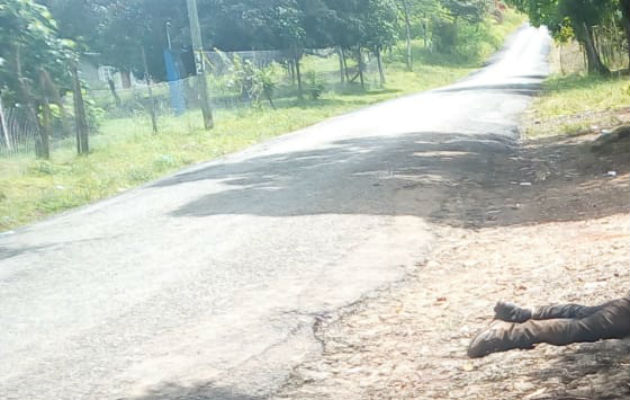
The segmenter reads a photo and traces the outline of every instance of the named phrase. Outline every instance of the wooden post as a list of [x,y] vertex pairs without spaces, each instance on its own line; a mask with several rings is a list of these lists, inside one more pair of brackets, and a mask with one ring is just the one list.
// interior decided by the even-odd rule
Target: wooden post
[[207,131],[213,128],[213,117],[209,101],[207,83],[205,73],[205,66],[202,41],[198,15],[197,4],[196,0],[187,0],[187,7],[190,27],[193,51],[196,65],[196,80],[199,98],[204,122],[204,126]]
[[12,150],[12,146],[10,140],[7,126],[2,102],[1,91],[0,93],[0,128],[2,129],[4,140],[8,150],[10,151]]
[[89,153],[88,132],[88,126],[86,118],[84,100],[83,100],[81,84],[78,74],[77,68],[74,63],[71,67],[71,73],[73,81],[73,94],[76,132],[77,148],[77,153],[80,155],[86,155]]
[[349,82],[350,80],[350,75],[347,64],[347,59],[343,47],[340,47],[340,52],[343,63],[343,69],[344,67],[346,81]]
[[342,50],[340,46],[339,47],[338,45],[337,50],[339,61],[340,81],[341,85],[345,84],[345,80],[346,74],[344,67],[344,63]]
[[384,86],[386,82],[386,80],[383,68],[382,61],[381,50],[379,46],[377,46],[376,49],[377,64],[378,66],[380,81],[380,87]]
[[301,74],[300,65],[300,61],[296,51],[295,62],[296,74],[298,86],[298,95],[299,99],[303,99],[303,87]]
[[37,135],[35,138],[35,152],[37,158],[42,158],[45,153],[41,147],[41,125],[37,113],[37,106],[34,102],[27,80],[22,76],[21,57],[21,46],[19,43],[15,45],[15,52],[16,58],[15,62],[18,88],[21,98],[25,105],[27,115],[34,127],[37,127]]
[[115,84],[111,76],[108,76],[107,80],[110,91],[113,97],[114,97],[115,103],[117,107],[121,107],[122,102],[119,96],[116,91]]
[[145,50],[143,46],[141,46],[141,51],[143,62],[144,68],[145,80],[149,97],[150,105],[149,112],[151,117],[152,127],[153,134],[157,134],[158,132],[156,117],[156,113],[155,100],[152,93],[152,89],[151,84],[147,61],[146,58],[146,54]]
[[365,89],[365,84],[363,72],[364,70],[363,56],[361,47],[358,47],[357,53],[358,61],[358,71],[362,89]]
[[[52,119],[48,94],[44,93],[43,101],[42,106],[42,118],[40,126],[40,135],[42,155],[43,158],[48,159],[50,158],[50,139],[52,135],[51,127]],[[40,86],[43,91],[47,93],[46,86],[46,76],[44,70],[40,70]]]
[[47,97],[42,105],[42,121],[40,129],[40,134],[42,145],[41,147],[43,151],[42,158],[46,159],[50,159],[50,138],[52,133],[51,128],[52,119],[51,114],[50,105]]

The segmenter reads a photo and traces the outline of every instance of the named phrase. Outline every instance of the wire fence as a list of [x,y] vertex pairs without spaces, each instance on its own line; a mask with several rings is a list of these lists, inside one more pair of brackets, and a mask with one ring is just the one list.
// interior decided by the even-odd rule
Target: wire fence
[[[628,45],[623,36],[619,34],[618,30],[614,30],[609,27],[594,27],[595,46],[597,49],[603,62],[613,71],[617,71],[624,70],[629,68]],[[562,74],[584,73],[588,70],[586,54],[582,45],[575,41],[571,41],[566,43],[560,43],[555,46],[551,54],[551,63],[554,72]]]
[[4,109],[0,108],[0,120],[2,123],[0,127],[2,130],[0,152],[0,157],[7,157],[11,155],[34,153],[34,147],[36,138],[39,133],[39,127],[33,123],[32,119],[27,117],[27,111],[22,108],[12,108]]
[[[238,111],[254,107],[261,108],[281,107],[294,103],[300,94],[306,98],[317,98],[327,91],[360,87],[359,64],[355,53],[341,55],[337,49],[306,49],[300,60],[299,68],[291,51],[205,52],[204,58],[210,105],[213,112]],[[203,121],[198,116],[201,105],[194,75],[180,77],[186,69],[178,59],[165,57],[167,80],[160,82],[146,78],[143,74],[125,73],[106,66],[95,66],[86,61],[80,63],[79,73],[85,85],[83,91],[86,102],[86,115],[91,136],[108,133],[99,128],[106,124],[116,123],[143,132],[151,132],[151,114],[155,116],[157,130],[177,124],[191,131],[203,127]],[[42,137],[41,115],[35,119],[22,107],[4,108],[0,118],[0,157],[35,157],[38,142]],[[47,130],[51,151],[74,149],[75,123],[72,91],[61,98],[61,104],[51,104],[52,120]],[[362,56],[362,71],[364,88],[368,90],[378,84],[378,69],[376,59],[366,51]]]
[[[357,90],[362,80],[365,90],[380,84],[377,59],[367,52],[362,53],[360,63],[356,52],[344,52],[335,48],[305,50],[298,66],[295,61],[295,53],[285,50],[236,52],[226,53],[218,51],[206,52],[203,57],[206,67],[205,77],[208,89],[210,105],[219,123],[222,113],[253,108],[274,108],[294,104],[298,96],[315,99],[328,91]],[[79,73],[85,84],[83,92],[86,100],[87,125],[92,138],[111,133],[103,126],[114,126],[119,130],[132,130],[139,134],[170,131],[176,126],[178,131],[191,131],[203,128],[203,121],[200,116],[201,104],[195,76],[190,74],[182,58],[165,51],[164,58],[167,79],[159,82],[140,73],[126,73],[107,66],[97,66],[85,61],[80,64]],[[61,104],[52,104],[49,125],[44,129],[41,115],[36,119],[22,107],[0,108],[0,157],[35,157],[45,131],[52,151],[75,149],[76,124],[72,92],[68,92],[61,100]],[[596,45],[605,63],[613,69],[628,68],[627,45],[623,36],[613,29],[596,27]],[[586,72],[585,52],[577,42],[571,42],[556,46],[551,55],[551,62],[555,72],[565,74]],[[386,56],[391,60],[398,56],[395,49]],[[399,59],[404,60],[403,50]]]

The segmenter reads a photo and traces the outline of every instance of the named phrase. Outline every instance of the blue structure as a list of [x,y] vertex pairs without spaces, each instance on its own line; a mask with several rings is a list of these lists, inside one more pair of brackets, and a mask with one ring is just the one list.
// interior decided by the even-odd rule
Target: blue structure
[[167,75],[167,79],[169,83],[171,106],[176,116],[183,114],[186,110],[186,105],[184,91],[183,82],[180,78],[180,74],[177,67],[171,50],[165,49],[164,52],[164,57]]

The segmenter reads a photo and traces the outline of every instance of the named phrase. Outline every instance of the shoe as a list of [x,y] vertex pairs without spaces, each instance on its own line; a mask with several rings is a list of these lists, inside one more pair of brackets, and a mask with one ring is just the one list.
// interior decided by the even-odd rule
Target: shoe
[[516,322],[521,323],[531,319],[532,315],[532,311],[531,310],[518,307],[517,305],[512,303],[498,301],[494,308],[495,315],[495,319],[510,322]]
[[496,352],[500,352],[518,348],[533,348],[533,345],[525,345],[511,338],[514,327],[518,324],[497,320],[492,323],[489,328],[485,329],[475,336],[469,345],[467,353],[469,357],[474,358],[483,357]]

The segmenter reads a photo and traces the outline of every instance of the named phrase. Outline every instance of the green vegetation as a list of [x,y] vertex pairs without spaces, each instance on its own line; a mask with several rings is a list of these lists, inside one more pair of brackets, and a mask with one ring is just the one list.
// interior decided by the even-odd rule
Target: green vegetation
[[593,126],[600,128],[613,127],[621,122],[619,118],[620,114],[627,113],[629,91],[628,76],[608,77],[593,75],[578,75],[574,74],[566,76],[553,76],[545,82],[543,94],[534,101],[531,111],[531,119],[536,123],[528,125],[527,134],[532,137],[556,135],[560,133],[570,134],[591,131]]
[[[509,13],[504,25],[486,21],[480,29],[478,52],[465,59],[452,54],[431,53],[425,49],[422,40],[413,41],[412,49],[416,62],[413,71],[407,71],[404,58],[405,45],[396,46],[384,58],[387,71],[387,85],[383,88],[365,91],[356,85],[337,88],[327,87],[317,99],[306,98],[301,101],[288,97],[274,99],[276,110],[266,106],[217,112],[216,120],[221,121],[211,133],[204,131],[199,112],[190,112],[180,117],[159,117],[160,133],[153,136],[148,116],[144,114],[134,117],[104,120],[99,133],[91,138],[91,154],[87,157],[75,156],[71,137],[66,144],[60,143],[51,160],[34,160],[28,155],[0,160],[0,230],[6,230],[41,218],[48,215],[104,198],[146,182],[190,164],[222,156],[271,137],[307,126],[327,118],[391,98],[449,84],[471,72],[487,55],[501,44],[506,34],[523,22],[522,17]],[[320,74],[337,73],[338,63],[334,58],[304,57],[304,71],[314,70]]]
[[[598,43],[602,41],[600,35],[619,36],[624,34],[630,42],[630,0],[507,0],[507,2],[528,15],[532,23],[536,26],[546,25],[559,41],[566,41],[574,38],[582,45],[585,51],[589,73],[609,74],[610,69],[602,60],[602,50]],[[630,47],[627,53],[630,57]]]
[[150,122],[147,116],[104,121],[100,135],[92,137],[92,152],[89,157],[77,157],[71,145],[56,151],[52,160],[34,160],[29,156],[0,160],[0,231],[41,218],[47,215],[97,200],[143,183],[189,164],[222,156],[274,136],[304,127],[333,116],[402,94],[414,92],[449,83],[471,72],[469,68],[425,66],[414,72],[399,71],[391,74],[387,89],[343,94],[325,93],[317,100],[299,102],[292,100],[276,103],[277,109],[243,109],[239,111],[218,112],[216,118],[222,122],[209,134],[203,128],[199,112],[191,112],[181,117],[160,117],[161,134],[152,135]]

